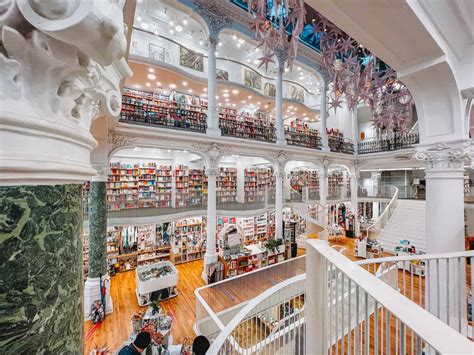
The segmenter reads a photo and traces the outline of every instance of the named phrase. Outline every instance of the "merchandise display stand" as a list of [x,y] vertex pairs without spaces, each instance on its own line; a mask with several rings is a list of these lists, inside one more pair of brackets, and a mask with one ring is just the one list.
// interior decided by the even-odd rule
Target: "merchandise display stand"
[[178,295],[177,287],[178,281],[178,271],[172,263],[167,261],[157,263],[140,267],[135,270],[136,276],[136,280],[137,286],[136,291],[137,301],[140,306],[146,306],[152,302],[155,295],[161,300],[172,298]]
[[[398,268],[409,272],[419,276],[425,276],[425,267],[426,262],[423,260],[415,260],[408,262],[398,262]],[[400,245],[395,248],[395,252],[397,256],[412,255],[421,255],[425,252],[416,251],[416,249],[412,246],[410,241],[405,239],[406,240],[400,240]]]
[[369,240],[365,237],[364,239],[356,241],[356,245],[355,256],[358,257],[369,259],[380,257],[383,249],[381,244],[378,241],[374,240]]

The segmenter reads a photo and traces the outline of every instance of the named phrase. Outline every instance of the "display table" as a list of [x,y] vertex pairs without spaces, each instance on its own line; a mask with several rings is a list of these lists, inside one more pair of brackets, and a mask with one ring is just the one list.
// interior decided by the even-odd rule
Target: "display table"
[[178,281],[178,272],[174,265],[169,261],[164,261],[144,266],[138,267],[135,272],[137,285],[136,292],[137,299],[140,306],[146,306],[152,301],[158,299],[158,297],[162,300],[174,297],[178,295],[177,287]]
[[366,239],[356,241],[356,247],[355,256],[369,259],[378,257],[381,255],[382,249],[382,245],[378,242],[374,240],[367,240],[367,238],[364,238]]

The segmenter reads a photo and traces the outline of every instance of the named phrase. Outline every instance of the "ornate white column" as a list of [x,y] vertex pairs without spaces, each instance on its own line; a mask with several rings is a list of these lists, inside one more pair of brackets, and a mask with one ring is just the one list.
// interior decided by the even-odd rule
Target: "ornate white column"
[[351,193],[351,211],[354,217],[354,232],[356,238],[360,235],[360,228],[358,216],[358,185],[359,173],[357,170],[354,174],[349,176],[350,181]]
[[[424,162],[426,169],[426,215],[425,219],[426,247],[427,254],[464,251],[464,196],[463,192],[464,164],[469,158],[469,148],[460,144],[449,146],[443,142],[420,150],[415,154],[415,158]],[[461,322],[465,325],[465,310],[459,310],[461,303],[452,300],[465,299],[465,269],[451,263],[448,276],[448,268],[445,262],[439,262],[439,271],[435,264],[431,263],[428,273],[428,291],[426,295],[426,299],[430,312],[437,314],[439,308],[441,319],[445,320],[449,311],[449,324],[456,328],[459,321],[459,314],[461,314]],[[449,292],[450,305],[448,311],[447,302],[447,296],[445,290]],[[443,292],[438,292],[437,284]]]
[[323,207],[324,207],[323,220],[323,227],[326,227],[328,218],[327,215],[327,206],[328,184],[328,172],[329,162],[325,159],[323,162],[323,164],[320,169],[319,174],[319,182],[320,198],[320,202]]
[[281,50],[276,52],[278,66],[277,70],[276,81],[275,104],[276,113],[275,116],[275,121],[276,135],[277,139],[276,143],[280,145],[286,145],[287,143],[285,136],[284,128],[283,111],[282,104],[283,106],[283,75],[286,61],[288,58],[288,52],[285,50]]
[[221,134],[219,126],[219,116],[217,111],[216,96],[217,89],[216,70],[216,51],[218,40],[218,34],[213,37],[209,36],[208,41],[208,99],[207,122],[207,127],[206,134],[214,136],[220,136]]
[[196,151],[201,153],[205,161],[205,172],[208,178],[207,216],[207,227],[206,250],[204,258],[204,268],[202,276],[207,282],[207,277],[208,265],[217,262],[216,241],[216,220],[217,216],[216,179],[219,173],[219,162],[222,156],[231,153],[229,149],[221,145],[214,143],[209,144],[197,144],[193,145]]
[[284,199],[283,192],[283,181],[285,177],[285,167],[289,157],[282,150],[272,157],[274,168],[274,174],[276,179],[275,204],[275,239],[281,239],[284,237],[283,232],[283,203]]
[[358,150],[359,132],[358,118],[357,103],[354,108],[351,112],[351,120],[353,136],[353,144],[354,154],[358,154]]
[[220,136],[221,132],[219,126],[219,118],[216,101],[217,86],[216,71],[216,55],[217,45],[219,41],[219,34],[222,29],[229,27],[232,22],[230,18],[220,9],[218,2],[210,0],[196,0],[196,11],[202,16],[208,27],[208,95],[207,126],[206,134],[213,136]]
[[84,2],[73,0],[69,1],[2,1],[0,28],[2,39],[0,46],[0,195],[1,206],[0,247],[2,251],[2,270],[0,280],[3,289],[0,304],[3,313],[0,322],[2,337],[0,353],[28,354],[33,353],[83,353],[83,342],[82,197],[82,183],[95,174],[90,162],[91,151],[98,145],[90,130],[91,124],[99,115],[118,117],[121,107],[120,81],[131,72],[123,57],[126,47],[125,28],[123,24],[123,2],[111,1]]
[[321,133],[322,150],[325,151],[330,151],[328,143],[327,126],[327,100],[328,84],[329,78],[325,76],[324,80],[323,85],[321,92],[320,116],[321,124],[321,130],[320,135]]
[[371,173],[372,190],[372,194],[371,197],[377,197],[380,191],[381,173],[380,171],[374,171],[372,172]]

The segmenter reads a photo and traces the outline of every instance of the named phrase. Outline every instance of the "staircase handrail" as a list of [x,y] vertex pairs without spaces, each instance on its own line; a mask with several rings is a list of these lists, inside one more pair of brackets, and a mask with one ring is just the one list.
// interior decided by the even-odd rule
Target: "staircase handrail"
[[389,203],[380,216],[375,220],[375,222],[370,225],[366,228],[366,237],[368,238],[370,234],[370,232],[376,230],[377,226],[380,225],[380,229],[384,227],[385,227],[386,223],[391,217],[392,216],[397,204],[398,198],[398,188],[394,186],[390,186],[391,190],[392,188],[393,193],[392,197]]
[[212,342],[211,346],[208,350],[208,354],[218,354],[220,349],[221,349],[227,339],[244,318],[257,306],[262,302],[268,299],[270,296],[283,289],[298,282],[303,282],[306,278],[306,274],[301,274],[285,280],[269,288],[259,295],[248,302],[232,319],[219,334],[216,339]]
[[[352,261],[338,253],[325,242],[320,240],[309,240],[307,244],[309,251],[307,258],[307,266],[326,265],[322,268],[323,272],[329,270],[338,270],[355,285],[368,297],[370,297],[419,337],[437,353],[442,354],[472,354],[473,342],[469,340],[442,321],[400,293],[396,290],[361,267],[355,267]],[[318,329],[314,329],[316,324],[324,326],[327,321],[326,316],[321,315],[321,319],[315,322],[312,318],[310,324],[306,325],[307,337],[317,337],[310,342],[324,345],[328,341],[324,337],[325,333]],[[316,289],[306,289],[306,297],[310,303],[315,301],[310,298],[318,294],[324,294],[324,289],[320,290],[318,286],[327,287],[327,278],[321,277],[310,285]],[[314,312],[314,307],[318,308],[318,304],[307,304],[308,308]],[[317,334],[308,334],[313,330]]]

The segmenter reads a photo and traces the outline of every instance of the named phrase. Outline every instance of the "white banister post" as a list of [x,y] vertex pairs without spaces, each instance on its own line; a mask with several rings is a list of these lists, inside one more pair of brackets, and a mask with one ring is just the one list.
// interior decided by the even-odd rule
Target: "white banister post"
[[206,246],[206,250],[204,258],[204,266],[203,277],[207,280],[207,265],[217,262],[216,243],[216,208],[217,210],[216,201],[216,178],[219,173],[218,165],[216,161],[212,161],[208,169],[206,169],[206,173],[208,178],[208,187],[207,210],[207,229]]
[[323,85],[321,92],[320,116],[321,124],[321,130],[320,135],[321,133],[322,150],[325,151],[330,151],[328,144],[327,125],[327,98],[328,84],[327,79],[325,79]]
[[327,262],[325,258],[314,248],[313,244],[324,243],[323,241],[317,240],[308,240],[307,249],[306,269],[311,277],[306,277],[306,311],[305,315],[306,325],[306,335],[305,339],[306,345],[306,354],[327,354],[328,348],[327,339],[328,317],[328,285]]

